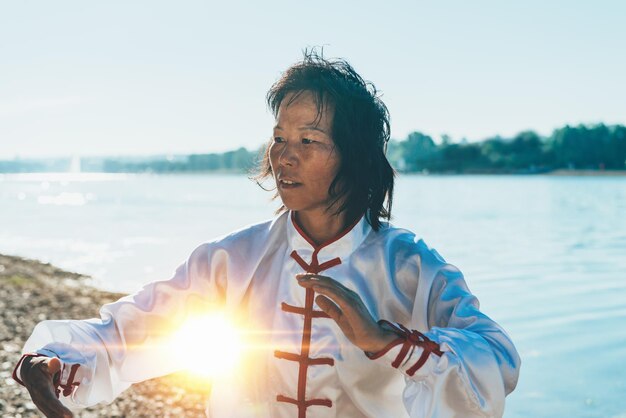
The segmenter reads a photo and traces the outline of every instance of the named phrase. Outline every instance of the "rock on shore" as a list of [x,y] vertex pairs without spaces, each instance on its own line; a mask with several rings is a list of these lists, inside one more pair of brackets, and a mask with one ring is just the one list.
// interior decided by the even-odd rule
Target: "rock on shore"
[[[31,401],[26,389],[14,382],[11,376],[14,366],[19,359],[23,345],[37,322],[47,319],[76,319],[98,317],[98,310],[101,305],[114,301],[123,295],[101,291],[86,284],[88,278],[75,273],[66,272],[48,264],[16,257],[0,255],[0,417],[34,417],[43,416]],[[109,405],[100,405],[78,412],[76,417],[204,417],[205,400],[209,389],[205,387],[189,387],[185,385],[184,375],[178,374],[148,381],[134,385]]]

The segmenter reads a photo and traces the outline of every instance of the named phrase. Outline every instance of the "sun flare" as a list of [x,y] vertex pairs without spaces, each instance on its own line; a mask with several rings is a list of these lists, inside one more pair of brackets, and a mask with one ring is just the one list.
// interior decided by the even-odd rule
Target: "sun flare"
[[199,377],[208,378],[222,376],[235,371],[241,360],[244,344],[241,331],[227,317],[220,313],[216,313],[190,318],[176,331],[172,337],[171,346],[172,354],[183,361],[184,365],[188,372]]

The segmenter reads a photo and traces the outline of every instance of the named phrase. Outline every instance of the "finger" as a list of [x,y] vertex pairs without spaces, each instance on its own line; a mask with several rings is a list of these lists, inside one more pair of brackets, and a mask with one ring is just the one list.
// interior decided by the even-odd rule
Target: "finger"
[[42,363],[42,367],[50,376],[54,376],[55,374],[61,370],[62,365],[60,359],[56,357],[51,357],[44,362]]
[[314,286],[319,283],[319,281],[315,279],[305,278],[301,279],[299,279],[298,282],[299,285],[305,288],[311,288]]
[[310,287],[311,284],[317,283],[327,277],[319,275],[318,275],[310,273],[306,273],[304,274],[297,274],[296,276],[296,280],[297,278],[299,284],[304,286],[305,287]]
[[358,324],[365,325],[371,325],[376,323],[376,322],[358,294],[348,289],[344,291],[333,286],[327,285],[321,283],[313,286],[314,291],[324,295],[331,299],[342,311],[344,318],[354,326]]
[[299,283],[303,287],[310,288],[319,293],[323,294],[329,298],[337,305],[338,305],[345,316],[349,321],[355,320],[371,320],[371,316],[365,308],[359,295],[346,287],[337,281],[327,276],[309,273],[296,275]]
[[339,323],[340,319],[343,314],[341,310],[332,300],[327,297],[322,295],[318,295],[315,300],[319,308],[331,317],[335,322]]
[[306,273],[302,274],[297,274],[296,277],[300,283],[306,284],[311,283],[322,283],[332,285],[348,293],[352,292],[352,291],[336,280],[328,276],[310,273]]
[[315,292],[324,296],[331,300],[335,304],[337,305],[346,316],[350,316],[351,313],[355,311],[356,305],[353,301],[350,296],[346,294],[343,290],[329,284],[316,283],[311,287]]
[[309,273],[299,273],[295,275],[298,280],[305,279],[324,279],[324,278],[333,280],[328,276],[320,275],[321,274]]

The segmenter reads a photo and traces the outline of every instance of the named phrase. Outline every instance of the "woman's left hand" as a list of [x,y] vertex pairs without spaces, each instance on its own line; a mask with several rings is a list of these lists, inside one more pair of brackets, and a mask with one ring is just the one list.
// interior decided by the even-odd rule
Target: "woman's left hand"
[[315,299],[318,306],[335,321],[348,339],[355,345],[365,352],[375,353],[386,347],[389,343],[397,338],[396,334],[380,326],[368,311],[359,295],[330,277],[308,273],[295,275],[301,287],[310,288],[319,294]]

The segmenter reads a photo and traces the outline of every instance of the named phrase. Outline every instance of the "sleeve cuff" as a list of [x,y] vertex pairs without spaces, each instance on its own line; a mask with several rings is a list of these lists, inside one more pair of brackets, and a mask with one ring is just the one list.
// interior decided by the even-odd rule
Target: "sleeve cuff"
[[375,353],[371,353],[365,352],[366,356],[372,360],[381,359],[383,361],[391,363],[391,366],[401,371],[410,377],[414,377],[417,372],[421,370],[426,373],[434,367],[436,363],[436,359],[431,354],[441,357],[443,353],[440,349],[439,344],[431,340],[426,336],[418,331],[414,330],[410,330],[400,324],[396,324],[383,320],[377,322],[382,326],[396,333],[398,337],[381,350]]

